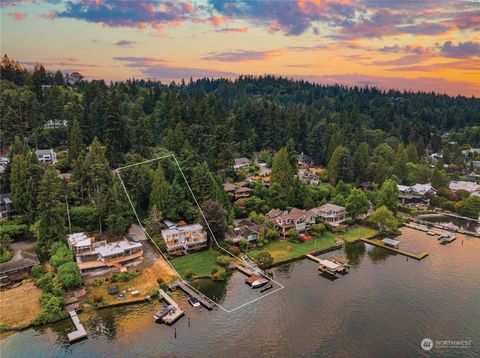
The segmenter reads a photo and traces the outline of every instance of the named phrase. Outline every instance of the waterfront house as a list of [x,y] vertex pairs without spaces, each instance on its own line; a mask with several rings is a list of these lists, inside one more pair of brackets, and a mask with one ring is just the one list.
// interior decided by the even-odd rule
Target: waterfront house
[[36,155],[39,161],[42,163],[48,164],[57,162],[57,156],[54,150],[52,149],[37,149],[36,151]]
[[236,170],[238,170],[247,167],[251,164],[251,162],[248,158],[242,157],[238,158],[235,158],[234,161],[233,169]]
[[172,226],[167,229],[161,231],[161,234],[166,246],[168,253],[173,255],[197,251],[207,247],[207,233],[201,224],[192,224],[190,225],[180,226],[176,225]]
[[0,287],[5,287],[28,278],[31,274],[31,270],[33,266],[39,264],[38,256],[35,253],[22,250],[16,252],[12,259],[4,263],[0,263]]
[[314,209],[317,213],[317,217],[318,216],[331,225],[336,226],[349,219],[350,218],[345,207],[329,203],[327,203],[318,208]]
[[236,244],[242,240],[246,240],[250,242],[256,241],[260,236],[262,232],[269,228],[264,224],[256,224],[246,219],[242,219],[237,222],[235,228],[229,228],[226,233],[226,240]]
[[436,195],[436,191],[432,186],[432,185],[428,183],[429,184],[416,184],[412,186],[399,185],[397,184],[398,189],[400,193],[406,194],[410,194],[415,193],[415,194],[424,195],[428,194],[432,195]]
[[304,210],[296,208],[293,208],[290,212],[286,211],[282,211],[275,209],[270,210],[265,216],[272,221],[276,230],[277,229],[283,236],[286,236],[288,230],[293,229],[297,230],[300,233],[302,233],[309,229],[315,222],[317,214],[315,209],[308,210]]
[[82,274],[86,274],[103,273],[108,271],[121,269],[127,266],[138,263],[142,260],[143,252],[143,245],[128,238],[123,238],[120,240],[109,242],[102,240],[97,241],[95,237],[89,237],[84,233],[69,234],[67,238],[68,245],[75,255],[77,264]]

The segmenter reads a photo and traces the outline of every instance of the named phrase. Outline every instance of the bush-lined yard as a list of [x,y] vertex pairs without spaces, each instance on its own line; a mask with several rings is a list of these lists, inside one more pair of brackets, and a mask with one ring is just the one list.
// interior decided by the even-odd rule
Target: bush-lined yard
[[280,240],[271,242],[259,249],[256,249],[248,252],[248,255],[254,257],[258,252],[265,251],[269,252],[272,256],[275,262],[281,261],[293,258],[297,258],[307,254],[308,253],[321,250],[335,246],[335,234],[330,232],[326,232],[318,239],[301,243],[294,243],[284,240]]

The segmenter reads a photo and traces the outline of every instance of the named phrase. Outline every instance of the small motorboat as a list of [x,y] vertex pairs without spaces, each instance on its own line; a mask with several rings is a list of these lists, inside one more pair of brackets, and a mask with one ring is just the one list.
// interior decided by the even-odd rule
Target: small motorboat
[[257,275],[253,275],[249,277],[244,281],[248,284],[253,288],[258,288],[263,286],[269,282],[270,282],[270,280],[261,276]]
[[458,230],[459,228],[458,226],[452,223],[448,223],[450,224],[445,225],[445,227],[447,230],[454,231]]
[[201,305],[197,298],[194,298],[196,297],[190,295],[188,298],[188,302],[194,307],[195,307],[195,308],[200,306]]
[[261,288],[260,292],[262,292],[262,293],[269,290],[273,288],[273,284],[269,284],[271,285],[266,286],[262,288]]

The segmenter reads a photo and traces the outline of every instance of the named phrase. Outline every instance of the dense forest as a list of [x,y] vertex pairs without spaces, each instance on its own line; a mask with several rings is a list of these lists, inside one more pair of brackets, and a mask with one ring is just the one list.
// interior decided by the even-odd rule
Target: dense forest
[[[166,84],[156,81],[134,80],[107,84],[102,80],[85,80],[80,73],[50,73],[39,63],[31,72],[4,55],[0,68],[1,82],[0,106],[2,121],[1,141],[3,153],[10,155],[10,162],[1,178],[2,193],[10,192],[17,213],[22,215],[22,222],[37,237],[37,252],[46,257],[53,242],[64,240],[66,230],[65,201],[70,202],[73,227],[89,231],[106,229],[112,234],[121,234],[133,219],[122,185],[111,169],[174,152],[195,194],[211,218],[225,217],[224,221],[231,223],[233,218],[266,212],[271,208],[301,207],[308,208],[330,201],[354,209],[355,203],[366,201],[353,187],[365,181],[373,182],[378,190],[390,191],[395,202],[387,207],[396,209],[396,184],[431,183],[437,188],[445,188],[450,176],[464,168],[463,146],[480,147],[480,100],[475,98],[453,97],[431,93],[384,91],[374,88],[348,88],[340,86],[328,86],[267,76],[256,77],[242,76],[235,80],[209,79]],[[193,222],[199,215],[185,186],[184,179],[172,160],[160,164],[133,167],[121,173],[134,204],[147,224],[153,227],[165,217]],[[233,204],[222,189],[222,182],[243,179],[231,169],[234,157],[251,155],[258,151],[272,167],[272,185],[268,188],[255,185],[253,197]],[[331,184],[329,188],[304,184],[297,179],[297,155],[302,152],[308,154],[318,166],[328,168],[324,180]],[[31,150],[53,148],[59,153],[59,162],[45,169]],[[425,161],[427,152],[443,151],[443,159],[434,163]],[[373,191],[367,199],[376,203],[389,204]],[[68,125],[45,129],[47,121],[64,121]],[[61,182],[57,172],[73,174],[69,182]],[[222,221],[217,227],[226,228]]]

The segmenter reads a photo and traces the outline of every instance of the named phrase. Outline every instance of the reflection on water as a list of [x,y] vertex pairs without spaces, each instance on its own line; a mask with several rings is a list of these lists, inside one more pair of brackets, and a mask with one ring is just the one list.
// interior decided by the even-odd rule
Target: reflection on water
[[[172,327],[154,323],[153,315],[159,307],[158,301],[82,314],[81,318],[89,334],[89,339],[70,346],[66,341],[66,334],[73,328],[69,320],[38,329],[31,329],[8,337],[1,341],[1,358],[22,357],[123,357],[127,358],[188,357],[254,357],[314,357],[325,356],[358,357],[384,356],[393,357],[459,357],[480,356],[480,284],[479,275],[480,240],[468,238],[458,240],[447,246],[439,245],[436,238],[426,235],[414,236],[414,231],[407,231],[399,240],[415,252],[426,250],[431,254],[423,261],[411,260],[383,249],[360,243],[346,245],[343,251],[321,255],[325,258],[337,253],[346,256],[352,265],[350,273],[332,281],[320,277],[316,262],[304,260],[273,269],[275,277],[286,288],[230,314],[218,309],[209,312],[203,308],[195,309],[188,304],[184,293],[176,292],[172,295],[187,314],[175,324],[177,338]],[[262,294],[245,285],[243,276],[235,271],[226,282],[199,281],[194,283],[204,292],[208,292],[227,305],[237,305]],[[419,342],[426,337],[436,340],[472,340],[472,346],[467,349],[452,349],[423,352]]]

